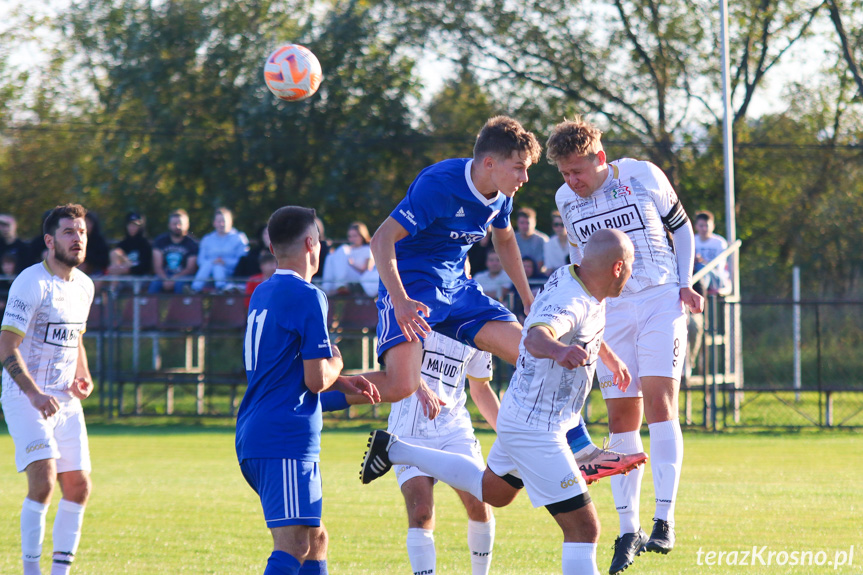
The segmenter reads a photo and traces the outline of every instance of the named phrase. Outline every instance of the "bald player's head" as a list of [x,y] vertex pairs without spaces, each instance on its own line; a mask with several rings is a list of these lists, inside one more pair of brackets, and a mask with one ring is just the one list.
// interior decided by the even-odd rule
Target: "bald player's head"
[[582,268],[598,280],[602,279],[602,285],[608,289],[603,289],[605,297],[618,297],[631,273],[634,259],[634,246],[626,234],[617,230],[603,229],[594,233],[590,238],[585,247]]

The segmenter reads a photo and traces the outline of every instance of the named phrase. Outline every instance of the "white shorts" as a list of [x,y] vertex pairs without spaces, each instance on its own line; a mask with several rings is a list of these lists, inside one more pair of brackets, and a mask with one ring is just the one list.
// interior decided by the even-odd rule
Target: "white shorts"
[[687,346],[687,323],[683,305],[679,295],[679,288],[675,283],[645,289],[633,296],[607,299],[605,341],[627,366],[632,376],[632,382],[626,392],[620,392],[613,382],[612,374],[600,361],[597,366],[599,386],[604,399],[642,396],[641,377],[648,376],[670,377],[680,382]]
[[34,461],[56,459],[57,473],[80,470],[90,472],[91,465],[87,432],[80,400],[76,399],[69,401],[58,400],[61,409],[47,420],[32,406],[25,396],[13,399],[3,399],[2,406],[8,429],[15,445],[15,459],[18,472],[22,472]]
[[587,492],[587,488],[572,452],[566,440],[565,431],[548,431],[508,425],[499,417],[497,423],[497,439],[490,450],[487,462],[488,468],[498,476],[511,475],[522,479],[533,508],[566,501]]
[[[453,433],[445,436],[430,438],[417,438],[406,436],[398,436],[413,445],[464,455],[478,461],[480,467],[484,465],[480,442],[471,430],[460,429]],[[416,477],[431,477],[414,466],[402,465],[394,465],[394,472],[400,488],[409,480]],[[438,483],[436,478],[433,483]]]

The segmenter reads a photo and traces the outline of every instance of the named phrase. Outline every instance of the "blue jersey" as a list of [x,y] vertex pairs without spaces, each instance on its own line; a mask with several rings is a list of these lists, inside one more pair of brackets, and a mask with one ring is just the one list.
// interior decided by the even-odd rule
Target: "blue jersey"
[[499,192],[491,199],[485,198],[475,187],[470,176],[471,159],[449,159],[425,168],[411,184],[405,197],[390,215],[411,234],[395,244],[399,274],[404,285],[422,279],[444,288],[454,287],[464,280],[464,261],[469,248],[484,237],[489,223],[500,229],[507,229],[512,208],[512,199]]
[[248,386],[238,412],[236,436],[236,449],[239,460],[258,458],[284,458],[315,462],[319,461],[322,415],[318,396],[305,386],[303,360],[332,357],[327,325],[327,301],[324,293],[292,271],[279,269],[270,279],[258,286],[251,297],[244,344],[244,354]]

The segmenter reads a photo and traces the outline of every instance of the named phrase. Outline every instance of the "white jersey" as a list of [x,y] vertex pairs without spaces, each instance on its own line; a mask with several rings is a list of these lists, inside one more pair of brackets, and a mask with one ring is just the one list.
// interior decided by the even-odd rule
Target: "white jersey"
[[426,385],[446,403],[441,409],[440,413],[434,420],[430,420],[424,415],[422,406],[415,394],[393,404],[391,410],[388,423],[388,430],[398,436],[425,438],[444,436],[460,429],[472,432],[473,428],[466,406],[465,377],[485,382],[492,378],[491,353],[478,350],[448,337],[433,331],[424,340],[421,376]]
[[[71,281],[66,281],[53,274],[44,261],[24,270],[13,282],[9,292],[1,329],[11,331],[23,337],[19,350],[27,367],[37,386],[44,392],[63,400],[70,400],[74,398],[69,389],[74,380],[77,366],[79,341],[86,328],[86,323],[94,296],[94,284],[88,276],[76,268],[72,270]],[[4,401],[24,394],[4,368],[2,375],[2,394]]]
[[[510,424],[549,431],[567,430],[572,427],[591,387],[605,323],[605,302],[599,302],[587,291],[576,274],[576,265],[559,268],[553,273],[534,302],[524,324],[515,373],[504,396],[498,416],[499,428],[504,418]],[[574,370],[566,369],[551,359],[536,359],[524,348],[524,340],[530,328],[543,325],[551,329],[557,339],[567,345],[581,345],[588,353],[587,364]]]
[[[694,238],[694,244],[695,254],[701,257],[705,265],[714,259],[728,247],[727,242],[724,237],[713,234],[704,241],[697,233]],[[718,291],[722,291],[730,287],[730,276],[728,266],[727,258],[724,258],[713,271],[708,274],[710,281],[710,288]]]
[[580,198],[566,183],[556,192],[555,201],[560,212],[571,244],[570,253],[572,263],[581,263],[583,247],[593,233],[600,229],[617,229],[628,234],[634,245],[635,257],[632,274],[625,287],[622,296],[633,294],[650,287],[679,282],[677,259],[666,233],[666,225],[674,229],[686,220],[686,216],[672,187],[661,170],[651,162],[623,159],[608,163],[608,178],[589,198]]

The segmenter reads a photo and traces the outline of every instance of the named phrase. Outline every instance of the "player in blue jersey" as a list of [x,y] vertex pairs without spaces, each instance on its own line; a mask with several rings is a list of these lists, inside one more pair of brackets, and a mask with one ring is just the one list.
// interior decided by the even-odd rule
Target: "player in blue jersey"
[[493,242],[505,270],[528,309],[533,299],[522,265],[520,254],[510,222],[514,195],[528,179],[527,169],[539,159],[541,149],[536,137],[511,118],[500,116],[490,119],[478,134],[472,158],[444,160],[423,170],[409,187],[407,194],[375,233],[371,247],[381,280],[379,295],[378,354],[386,366],[386,373],[370,375],[379,387],[383,401],[398,401],[413,393],[420,384],[421,338],[432,329],[471,346],[494,354],[513,364],[517,357],[521,328],[514,315],[501,304],[484,294],[476,282],[464,273],[464,261],[469,248],[484,237],[490,223]]
[[247,481],[260,497],[266,522],[274,541],[274,550],[268,560],[265,575],[326,574],[326,532],[321,522],[322,494],[319,459],[322,422],[319,392],[332,388],[351,394],[362,394],[371,404],[381,400],[375,386],[360,376],[347,378],[339,375],[343,365],[339,349],[330,343],[327,326],[327,301],[325,295],[309,282],[319,265],[320,242],[314,209],[288,206],[275,211],[268,223],[271,249],[278,261],[278,269],[273,277],[259,286],[251,297],[244,346],[244,354],[248,385],[237,417],[236,450],[242,472]]

